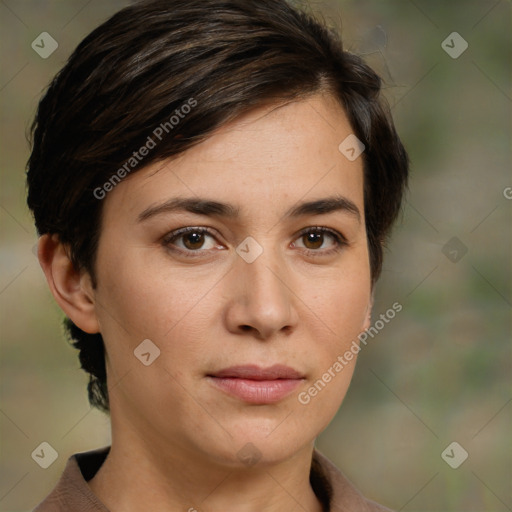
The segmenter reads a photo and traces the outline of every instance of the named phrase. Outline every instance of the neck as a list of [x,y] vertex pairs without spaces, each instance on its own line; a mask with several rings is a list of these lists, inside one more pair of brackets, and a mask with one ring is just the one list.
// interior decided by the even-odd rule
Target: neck
[[149,448],[149,443],[133,436],[125,435],[121,439],[113,435],[110,453],[99,471],[89,483],[92,490],[111,512],[133,512],[143,510],[162,512],[171,510],[221,512],[234,510],[238,512],[283,511],[299,510],[307,512],[321,512],[322,508],[309,482],[313,444],[304,447],[287,460],[270,463],[261,462],[252,467],[241,464],[234,466],[226,466],[210,460],[200,454],[188,453],[182,447],[155,451]]

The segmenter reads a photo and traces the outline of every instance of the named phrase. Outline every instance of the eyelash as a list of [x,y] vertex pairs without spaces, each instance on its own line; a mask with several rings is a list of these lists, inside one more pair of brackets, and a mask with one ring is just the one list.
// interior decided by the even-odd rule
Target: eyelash
[[[345,237],[340,233],[332,229],[319,226],[305,228],[300,231],[296,239],[298,239],[305,235],[312,233],[321,234],[328,234],[334,239],[335,245],[333,248],[326,250],[304,248],[303,250],[309,255],[316,256],[327,256],[339,252],[345,247],[349,245]],[[165,236],[162,240],[163,245],[173,252],[178,252],[186,257],[197,258],[199,253],[205,251],[199,248],[197,251],[189,250],[184,250],[180,248],[171,247],[172,242],[189,233],[206,234],[215,239],[215,234],[207,228],[203,227],[186,227],[174,231]]]

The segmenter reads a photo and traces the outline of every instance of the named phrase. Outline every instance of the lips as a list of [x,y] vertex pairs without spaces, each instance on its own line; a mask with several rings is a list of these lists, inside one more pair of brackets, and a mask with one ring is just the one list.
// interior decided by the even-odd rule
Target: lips
[[298,371],[288,366],[278,365],[262,368],[255,365],[247,365],[243,366],[236,366],[224,369],[207,376],[211,383],[217,388],[228,394],[248,403],[257,404],[270,404],[275,403],[283,399],[296,389],[303,381],[305,377]]

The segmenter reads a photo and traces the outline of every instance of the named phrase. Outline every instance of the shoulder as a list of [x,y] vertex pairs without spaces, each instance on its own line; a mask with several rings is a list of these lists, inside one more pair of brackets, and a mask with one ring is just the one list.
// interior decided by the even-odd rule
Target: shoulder
[[311,483],[315,492],[324,505],[329,512],[339,512],[349,510],[356,510],[359,512],[393,512],[392,510],[371,500],[364,497],[360,492],[343,474],[329,459],[315,449],[313,456],[311,474]]
[[87,480],[91,479],[104,461],[109,451],[109,446],[101,449],[75,454],[69,458],[66,465],[63,473],[57,484],[51,492],[33,511],[34,512],[108,512],[108,510],[97,498],[87,484]]

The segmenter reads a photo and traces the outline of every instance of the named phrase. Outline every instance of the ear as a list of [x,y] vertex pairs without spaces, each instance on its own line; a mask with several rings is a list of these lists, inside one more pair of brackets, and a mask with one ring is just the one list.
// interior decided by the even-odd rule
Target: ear
[[58,235],[50,235],[46,234],[40,237],[38,244],[38,258],[47,280],[50,289],[59,306],[75,325],[89,334],[99,333],[99,325],[96,315],[94,297],[94,291],[90,275],[86,272],[81,272],[76,269],[69,258],[67,248],[60,241]]
[[373,291],[372,291],[369,302],[368,303],[365,320],[363,325],[364,331],[368,330],[370,328],[371,324],[371,318],[374,301],[374,295]]

